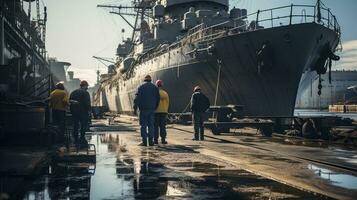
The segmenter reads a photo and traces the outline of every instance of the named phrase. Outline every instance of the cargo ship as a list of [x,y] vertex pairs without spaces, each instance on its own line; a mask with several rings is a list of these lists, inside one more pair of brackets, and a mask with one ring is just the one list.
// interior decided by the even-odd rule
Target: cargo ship
[[[321,1],[313,2],[313,5],[291,5],[262,10],[250,14],[244,9],[234,7],[230,9],[228,0],[172,0],[146,1],[134,1],[131,6],[115,5],[98,5],[98,7],[109,9],[111,13],[117,14],[125,19],[125,15],[135,16],[135,23],[126,21],[133,29],[132,37],[124,41],[117,47],[117,62],[108,70],[108,74],[102,76],[101,86],[98,91],[96,101],[97,105],[107,105],[110,111],[129,114],[133,112],[133,101],[137,88],[142,83],[144,75],[149,74],[153,77],[153,81],[162,79],[171,99],[169,112],[176,113],[186,112],[194,86],[199,85],[210,100],[213,105],[223,105],[232,104],[244,106],[244,114],[248,116],[292,116],[293,114],[299,83],[303,73],[307,71],[315,71],[320,75],[327,73],[331,68],[331,61],[340,59],[334,53],[339,49],[341,33],[337,19]],[[129,14],[129,10],[135,11]]]

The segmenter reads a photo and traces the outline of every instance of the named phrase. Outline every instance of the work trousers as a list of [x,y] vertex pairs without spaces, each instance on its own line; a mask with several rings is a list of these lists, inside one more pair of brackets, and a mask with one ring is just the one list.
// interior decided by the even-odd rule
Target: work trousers
[[140,121],[141,131],[141,136],[144,144],[147,144],[147,139],[149,139],[149,143],[151,144],[153,143],[154,131],[155,112],[155,110],[140,110],[139,121]]
[[80,137],[81,141],[84,141],[85,133],[87,129],[88,125],[88,113],[84,112],[86,113],[80,113],[72,114],[73,120],[73,136],[75,140],[75,143],[78,144],[79,140],[78,135],[79,123],[80,125]]
[[193,112],[192,115],[193,115],[192,117],[194,128],[194,139],[196,140],[200,140],[198,139],[204,140],[204,128],[203,124],[204,120],[204,112]]
[[167,113],[155,113],[155,123],[154,138],[155,142],[157,142],[160,134],[161,140],[162,142],[166,140],[166,134],[167,136],[166,127]]
[[59,139],[62,140],[64,139],[65,129],[65,117],[66,113],[65,111],[52,109],[52,118],[53,122],[57,127],[58,125],[59,131],[60,129],[60,134]]

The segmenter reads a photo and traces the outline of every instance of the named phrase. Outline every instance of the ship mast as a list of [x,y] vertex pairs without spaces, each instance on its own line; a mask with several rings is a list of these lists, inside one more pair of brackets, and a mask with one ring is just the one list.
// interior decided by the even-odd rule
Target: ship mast
[[[97,5],[97,7],[102,8],[109,9],[109,13],[119,15],[133,30],[131,37],[132,49],[134,45],[134,40],[136,32],[140,30],[138,27],[141,22],[145,20],[145,17],[150,18],[152,17],[152,7],[155,2],[155,0],[147,1],[149,0],[135,0],[132,2],[132,6],[114,5]],[[134,24],[133,24],[125,17],[127,16],[131,17],[135,16]],[[140,19],[140,23],[139,22]]]

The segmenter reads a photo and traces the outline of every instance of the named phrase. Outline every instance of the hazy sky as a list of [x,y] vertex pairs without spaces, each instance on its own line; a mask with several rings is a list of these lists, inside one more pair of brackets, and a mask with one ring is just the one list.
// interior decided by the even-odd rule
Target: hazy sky
[[[42,0],[48,9],[47,38],[46,42],[48,52],[51,57],[56,57],[60,60],[72,63],[72,66],[68,69],[75,71],[75,77],[88,80],[92,86],[96,79],[96,75],[95,71],[98,69],[105,74],[107,68],[91,57],[93,56],[110,57],[114,58],[117,45],[121,41],[124,36],[128,38],[131,31],[123,20],[118,16],[109,14],[107,10],[96,8],[97,4],[128,4],[131,0]],[[339,65],[348,69],[357,68],[357,30],[356,26],[357,12],[357,0],[322,0],[331,10],[336,15],[342,28],[342,40],[344,44],[344,59]],[[316,0],[232,0],[230,5],[248,9],[248,14],[257,11],[257,10],[292,4],[315,4]],[[125,36],[121,32],[122,27],[126,29]]]

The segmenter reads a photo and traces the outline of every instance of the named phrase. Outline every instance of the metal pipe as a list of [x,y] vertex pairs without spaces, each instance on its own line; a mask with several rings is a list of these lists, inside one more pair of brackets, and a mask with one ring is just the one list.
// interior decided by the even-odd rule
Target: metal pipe
[[291,26],[292,22],[293,8],[293,4],[291,4],[290,13],[290,19],[289,23]]
[[4,24],[4,10],[5,10],[4,8],[5,4],[4,6],[4,2],[3,0],[1,4],[0,6],[1,6],[0,27],[0,65],[5,65],[4,51],[5,45],[5,41],[4,36],[5,38],[4,34],[5,36],[4,27],[5,29]]
[[317,22],[320,23],[321,21],[321,2],[322,1],[318,0],[317,5]]
[[0,65],[5,65],[5,58],[4,53],[5,43],[4,34],[5,36],[4,27],[5,29],[4,24],[4,18],[3,13],[2,13],[0,21]]
[[330,9],[328,9],[328,28],[330,28]]
[[259,11],[258,9],[256,17],[256,21],[255,30],[258,28],[259,20],[260,9]]
[[219,90],[220,80],[221,74],[222,60],[218,59],[217,58],[218,70],[217,81],[215,94],[214,105],[215,107],[217,104],[218,94]]
[[21,70],[20,61],[19,59],[15,60],[17,61],[16,65],[17,63],[17,94],[19,95],[21,92]]
[[271,11],[270,15],[271,13],[271,27],[273,28],[274,27],[273,16],[273,10],[269,10]]

